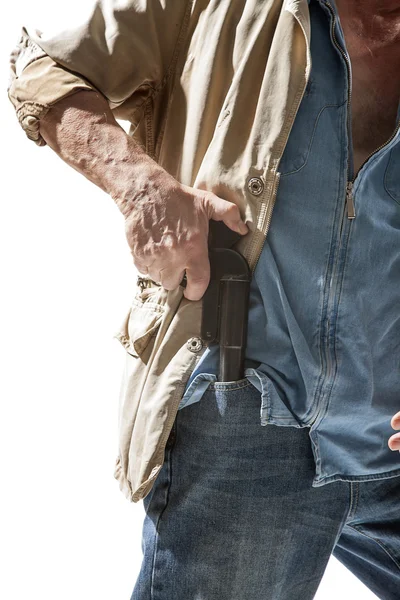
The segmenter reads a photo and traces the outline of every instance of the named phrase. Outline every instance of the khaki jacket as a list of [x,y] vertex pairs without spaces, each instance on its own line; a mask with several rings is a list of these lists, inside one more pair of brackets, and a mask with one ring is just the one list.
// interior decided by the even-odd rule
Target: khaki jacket
[[[63,24],[54,32],[46,33],[24,26],[20,41],[11,58],[12,68],[9,95],[21,124],[30,139],[43,146],[45,142],[40,136],[40,119],[55,102],[81,89],[95,89],[106,97],[116,117],[130,122],[130,133],[157,162],[183,184],[206,190],[237,204],[250,231],[234,247],[243,254],[254,272],[268,230],[279,180],[279,164],[310,74],[310,28],[308,0],[97,0],[85,14],[76,15],[75,23]],[[186,383],[205,350],[200,334],[202,302],[186,300],[181,286],[171,292],[139,276],[137,292],[116,336],[126,349],[126,367],[121,386],[119,412],[119,442],[115,475],[125,496],[135,503],[148,494],[163,464],[165,448]]]

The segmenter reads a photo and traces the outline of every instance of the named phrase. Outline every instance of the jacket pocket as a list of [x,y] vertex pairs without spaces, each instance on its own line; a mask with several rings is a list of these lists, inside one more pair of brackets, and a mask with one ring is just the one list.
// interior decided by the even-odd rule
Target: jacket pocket
[[163,465],[166,443],[170,433],[186,383],[205,348],[200,337],[202,301],[188,301],[183,295],[184,288],[180,286],[174,290],[166,290],[153,282],[147,287],[137,292],[130,308],[116,336],[126,350],[124,371],[121,383],[118,416],[118,454],[115,465],[114,476],[119,482],[120,489],[130,501],[137,502],[148,494]]
[[387,192],[396,202],[400,204],[400,144],[399,142],[391,149],[387,166],[386,171],[384,177],[384,185]]
[[[142,357],[150,342],[155,340],[156,333],[161,323],[163,315],[165,311],[165,292],[163,295],[163,288],[151,280],[147,280],[146,288],[139,287],[120,329],[113,337],[119,340],[129,354],[136,358]],[[137,281],[143,281],[144,278],[139,277]]]

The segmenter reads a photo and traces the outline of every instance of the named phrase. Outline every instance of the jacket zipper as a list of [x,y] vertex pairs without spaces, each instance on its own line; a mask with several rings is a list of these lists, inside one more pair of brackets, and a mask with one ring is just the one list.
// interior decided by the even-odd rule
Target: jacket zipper
[[[335,30],[337,18],[332,6],[329,2],[325,2],[325,3],[332,15],[331,30],[332,40],[342,56],[346,64],[349,84],[348,86],[347,109],[348,110],[347,119],[348,139],[352,140],[351,124],[349,117],[349,110],[351,110],[352,86],[352,80],[350,59],[339,43],[336,37]],[[355,178],[354,175],[354,168],[352,166],[350,175],[350,162],[348,158],[347,163],[347,169],[348,181],[346,191],[346,198],[345,202],[347,209],[348,218],[352,219],[355,217],[354,204],[352,194],[353,183]]]
[[[355,211],[353,195],[354,168],[350,161],[348,152],[347,165],[347,178],[345,198],[340,223],[338,241],[338,248],[335,250],[336,258],[332,267],[327,303],[326,325],[325,332],[325,345],[326,372],[324,377],[319,384],[316,394],[316,403],[317,405],[315,414],[308,426],[311,427],[321,415],[320,399],[323,391],[324,383],[330,379],[333,371],[332,359],[330,349],[330,343],[331,315],[334,305],[336,293],[336,288],[333,284],[337,273],[338,259],[343,244],[346,213],[348,219],[353,220],[355,217]],[[351,66],[349,58],[340,45],[336,37],[335,30],[337,18],[332,6],[329,2],[325,2],[326,7],[328,8],[332,16],[331,23],[331,35],[334,44],[344,59],[347,68],[348,80],[347,111],[347,125],[348,139],[352,145],[352,139],[351,124],[349,116],[351,109],[352,85]]]
[[253,265],[252,272],[253,274],[255,269],[263,249],[264,243],[266,239],[269,230],[272,217],[273,209],[275,205],[281,173],[276,171],[275,175],[272,194],[267,210],[265,228],[264,237],[264,241],[261,245]]
[[[389,139],[368,155],[359,168],[355,175],[352,167],[352,172],[350,177],[350,164],[348,159],[347,169],[348,179],[346,187],[345,203],[341,221],[339,237],[339,252],[342,246],[343,234],[346,213],[348,219],[352,220],[356,217],[353,194],[354,182],[361,170],[371,157],[381,150],[393,140],[400,128],[400,121]],[[335,27],[337,19],[331,4],[328,2],[325,3],[332,15],[331,32],[333,41],[345,61],[347,68],[349,85],[347,103],[349,111],[351,100],[352,90],[351,67],[349,58],[338,42],[335,33]],[[326,356],[327,368],[325,380],[331,376],[332,368],[332,363],[329,348],[329,333],[331,320],[330,315],[330,311],[328,310],[327,325],[326,330],[326,338],[328,341]],[[320,415],[319,407],[312,420],[307,426],[312,426]],[[330,300],[335,297],[331,287],[328,302],[328,309],[331,306]],[[350,132],[349,139],[352,139],[351,135],[349,115],[347,121],[348,131]],[[335,269],[331,276],[331,284],[335,275]],[[321,394],[322,388],[322,382],[319,388],[319,395]]]
[[[265,228],[265,238],[267,234],[270,227],[272,216],[273,209],[275,205],[277,194],[280,178],[281,174],[280,172],[276,172],[274,183],[273,191],[267,212]],[[258,258],[261,253],[261,251],[258,256]]]
[[355,210],[353,196],[353,190],[354,182],[358,175],[358,174],[371,157],[387,146],[396,136],[400,129],[400,120],[394,130],[392,134],[388,140],[377,148],[371,153],[367,157],[363,162],[359,168],[357,173],[354,178],[347,183],[346,196],[347,211],[347,215],[349,219],[354,219],[356,215]]

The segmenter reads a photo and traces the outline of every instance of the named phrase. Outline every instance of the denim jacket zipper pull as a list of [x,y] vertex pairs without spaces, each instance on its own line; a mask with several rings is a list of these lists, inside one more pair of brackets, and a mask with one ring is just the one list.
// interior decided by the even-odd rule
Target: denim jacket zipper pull
[[353,198],[353,182],[349,181],[347,184],[346,195],[347,211],[347,215],[349,219],[354,219],[356,215],[355,214],[355,210]]

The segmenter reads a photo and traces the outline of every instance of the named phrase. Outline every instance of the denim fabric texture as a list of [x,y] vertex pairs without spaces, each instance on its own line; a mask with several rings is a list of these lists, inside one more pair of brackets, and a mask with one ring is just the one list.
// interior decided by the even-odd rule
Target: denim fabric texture
[[[245,375],[261,394],[260,425],[270,424],[299,428],[308,428],[315,461],[314,488],[336,480],[351,481],[375,480],[400,475],[400,456],[388,448],[387,441],[393,433],[389,420],[400,408],[400,320],[399,316],[400,296],[400,136],[398,131],[391,141],[367,160],[356,176],[353,172],[352,146],[348,96],[350,79],[345,59],[333,42],[332,29],[344,53],[346,48],[340,23],[325,2],[310,1],[312,66],[310,79],[279,167],[281,178],[269,233],[254,273],[251,288]],[[207,350],[187,383],[180,409],[200,400],[208,385],[218,379],[219,347],[215,344]],[[348,181],[352,181],[356,218],[347,218],[345,198]]]
[[398,600],[400,587],[400,517],[398,505],[400,478],[363,482],[337,482],[313,488],[314,460],[307,429],[274,426],[259,427],[259,391],[246,378],[232,383],[210,383],[201,400],[178,412],[167,443],[164,465],[151,491],[143,500],[145,511],[142,542],[143,562],[130,600],[170,599],[205,600],[312,600],[332,553],[381,599]]

